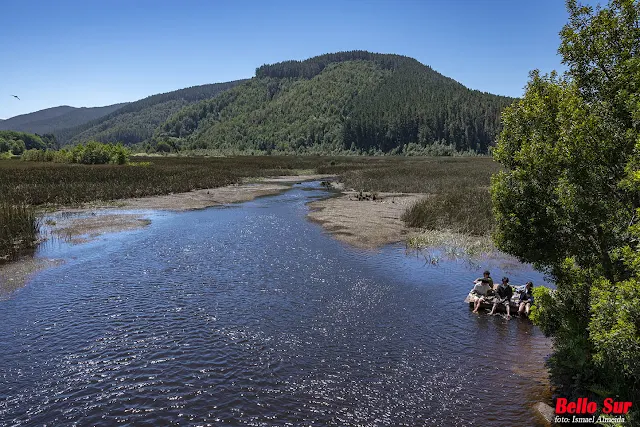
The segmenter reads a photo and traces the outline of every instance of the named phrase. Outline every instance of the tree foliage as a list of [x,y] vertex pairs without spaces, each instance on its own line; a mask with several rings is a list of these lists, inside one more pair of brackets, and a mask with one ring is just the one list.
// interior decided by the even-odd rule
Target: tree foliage
[[532,74],[524,98],[504,110],[503,127],[494,155],[506,168],[493,179],[492,192],[497,228],[494,239],[501,249],[543,269],[555,279],[557,290],[538,298],[533,317],[545,333],[554,338],[554,354],[550,361],[552,376],[564,393],[575,397],[589,392],[596,395],[613,394],[638,402],[640,385],[640,329],[638,236],[640,197],[637,168],[640,148],[640,2],[627,0],[612,0],[605,9],[595,9],[567,1],[570,19],[561,32],[562,42],[559,50],[568,69],[565,76]]
[[184,107],[203,100],[211,98],[223,91],[233,87],[243,81],[236,81],[196,86],[175,91],[150,96],[141,100],[129,103],[107,115],[71,128],[56,131],[55,134],[62,145],[84,143],[92,140],[102,142],[119,141],[127,146],[151,139],[155,129],[169,117]]
[[302,61],[289,60],[274,64],[266,64],[256,69],[256,78],[270,77],[275,78],[296,78],[310,79],[321,73],[325,68],[331,64],[352,61],[365,61],[374,63],[382,69],[389,70],[394,70],[403,66],[410,58],[398,55],[393,55],[372,53],[367,51],[355,50],[321,55]]
[[130,155],[130,151],[120,143],[116,144],[103,144],[95,141],[91,141],[86,144],[79,144],[70,149],[52,150],[35,149],[27,150],[22,153],[21,159],[25,161],[53,162],[58,163],[70,163],[89,164],[93,165],[100,164],[115,164],[122,165],[128,163]]
[[11,153],[14,155],[20,155],[23,151],[31,149],[40,149],[55,148],[55,139],[51,139],[50,135],[47,135],[44,140],[41,136],[23,132],[9,131],[0,131],[0,154],[5,153]]
[[470,90],[413,59],[403,56],[354,51],[323,55],[303,61],[287,61],[258,68],[255,78],[212,99],[186,108],[169,118],[156,132],[155,141],[179,137],[181,145],[191,148],[210,148],[292,153],[315,152],[401,153],[410,147],[413,153],[428,152],[431,145],[452,146],[455,151],[473,151],[485,153],[494,142],[500,128],[500,113],[513,99]]

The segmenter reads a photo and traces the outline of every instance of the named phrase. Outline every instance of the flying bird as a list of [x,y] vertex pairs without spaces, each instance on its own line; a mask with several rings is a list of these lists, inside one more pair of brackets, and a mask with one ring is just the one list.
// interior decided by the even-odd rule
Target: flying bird
[[10,95],[13,97],[19,100],[21,99],[16,95]]

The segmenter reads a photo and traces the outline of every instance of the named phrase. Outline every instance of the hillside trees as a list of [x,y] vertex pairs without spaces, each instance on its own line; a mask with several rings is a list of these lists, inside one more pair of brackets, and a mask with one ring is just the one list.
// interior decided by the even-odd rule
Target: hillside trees
[[428,152],[425,148],[434,144],[454,147],[456,151],[473,151],[486,153],[495,140],[500,128],[500,113],[513,99],[470,90],[413,59],[398,55],[377,54],[363,51],[353,51],[323,55],[303,61],[287,61],[257,68],[255,78],[214,98],[186,108],[171,116],[156,132],[154,139],[178,138],[186,148],[203,148],[249,150],[265,152],[300,153],[318,152],[333,153],[349,151],[359,153],[403,153],[411,146],[411,153]]
[[185,107],[194,103],[214,97],[218,94],[243,82],[243,80],[197,86],[155,95],[130,103],[107,115],[72,128],[56,131],[56,136],[62,145],[69,144],[76,144],[94,140],[102,142],[119,141],[126,145],[131,145],[150,140],[158,126],[162,124],[173,114]]
[[55,145],[55,140],[51,140],[50,137],[46,137],[44,141],[40,136],[23,132],[9,131],[0,131],[0,154],[9,152],[15,155],[19,155],[26,150],[33,149],[40,149],[53,148]]

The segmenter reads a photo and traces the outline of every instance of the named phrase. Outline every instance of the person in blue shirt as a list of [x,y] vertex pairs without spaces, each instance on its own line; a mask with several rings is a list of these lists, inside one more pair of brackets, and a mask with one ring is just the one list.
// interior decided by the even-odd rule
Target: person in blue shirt
[[519,300],[519,313],[521,317],[524,312],[528,317],[530,309],[534,302],[534,298],[532,293],[533,287],[533,283],[530,281],[526,283],[525,290],[520,293]]

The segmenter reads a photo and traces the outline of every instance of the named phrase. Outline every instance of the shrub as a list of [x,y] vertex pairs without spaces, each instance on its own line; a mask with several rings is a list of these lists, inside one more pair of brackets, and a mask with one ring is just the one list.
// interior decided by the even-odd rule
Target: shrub
[[130,151],[121,144],[104,144],[96,142],[90,142],[85,145],[78,145],[69,150],[58,150],[60,151],[34,149],[25,151],[22,155],[22,159],[26,161],[55,162],[60,163],[100,164],[116,164],[121,165],[129,163]]

